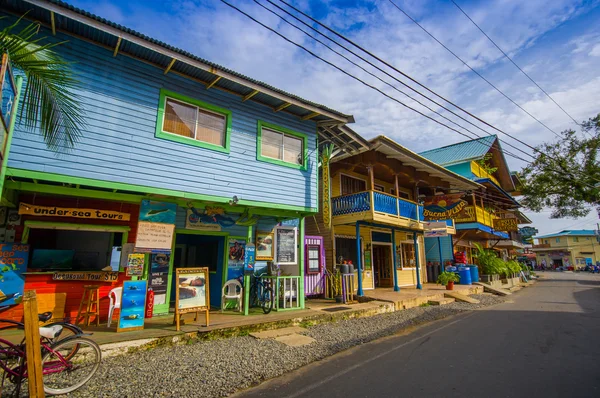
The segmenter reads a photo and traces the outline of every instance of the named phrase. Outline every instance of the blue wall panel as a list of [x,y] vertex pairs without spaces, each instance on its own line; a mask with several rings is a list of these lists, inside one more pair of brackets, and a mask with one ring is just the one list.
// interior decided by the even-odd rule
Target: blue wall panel
[[[74,62],[72,68],[84,86],[77,94],[84,106],[86,124],[83,136],[72,153],[58,155],[49,151],[38,133],[25,130],[17,125],[9,159],[9,167],[13,168],[146,186],[229,198],[236,194],[239,199],[313,208],[317,208],[316,124],[311,121],[302,121],[298,118],[281,112],[275,113],[270,108],[250,101],[242,102],[240,97],[214,88],[207,90],[203,84],[172,73],[165,76],[163,70],[123,55],[111,56],[113,51],[58,33],[54,40],[69,42],[56,48],[68,61]],[[155,133],[160,88],[171,90],[232,111],[232,124],[229,154],[156,138]],[[257,123],[258,119],[308,134],[308,170],[304,171],[273,164],[256,161]]]
[[[440,262],[440,256],[439,251],[438,238],[434,237],[435,238],[425,238],[426,262],[432,261],[433,263]],[[452,236],[451,235],[444,237],[440,237],[439,240],[441,242],[442,254],[442,264],[446,261],[453,261],[452,242]]]

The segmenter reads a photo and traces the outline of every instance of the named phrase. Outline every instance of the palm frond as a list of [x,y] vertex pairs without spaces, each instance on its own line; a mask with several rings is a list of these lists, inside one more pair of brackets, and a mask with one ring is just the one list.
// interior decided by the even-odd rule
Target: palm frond
[[85,124],[84,111],[79,98],[74,92],[80,85],[79,81],[74,77],[69,67],[70,63],[65,60],[53,48],[64,43],[45,43],[46,38],[38,36],[39,24],[31,23],[27,24],[18,33],[14,33],[22,21],[22,17],[16,22],[0,31],[0,45],[4,51],[8,52],[13,67],[23,72],[26,78],[25,87],[22,94],[23,102],[19,116],[21,122],[27,129],[33,131],[39,127],[46,144],[49,149],[59,152],[71,150],[82,136],[82,129]]

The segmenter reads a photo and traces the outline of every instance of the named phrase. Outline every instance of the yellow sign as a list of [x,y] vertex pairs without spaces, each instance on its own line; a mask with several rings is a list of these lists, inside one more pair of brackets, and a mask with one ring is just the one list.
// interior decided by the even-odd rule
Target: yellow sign
[[33,205],[24,203],[20,203],[19,206],[18,214],[24,215],[45,216],[71,217],[75,218],[98,219],[117,221],[130,221],[130,214],[114,211],[93,209],[52,207]]
[[453,204],[453,207],[449,208],[445,208],[438,206],[429,207],[429,206],[424,207],[423,215],[426,220],[437,220],[456,219],[458,214],[466,207],[468,203],[463,200],[461,200]]
[[55,272],[52,278],[53,280],[64,281],[85,281],[108,282],[113,282],[118,281],[119,272],[115,271],[110,271],[108,272]]
[[504,219],[494,219],[493,222],[493,227],[495,230],[502,231],[517,231],[518,229],[518,220],[515,218],[508,218]]
[[321,156],[322,172],[322,186],[323,208],[322,215],[324,224],[326,228],[331,228],[331,220],[330,179],[329,160],[330,162],[331,147],[326,147],[323,151]]

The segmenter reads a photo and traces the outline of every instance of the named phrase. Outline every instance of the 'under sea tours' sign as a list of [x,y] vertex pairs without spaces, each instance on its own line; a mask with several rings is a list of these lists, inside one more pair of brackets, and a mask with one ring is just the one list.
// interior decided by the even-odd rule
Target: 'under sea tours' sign
[[41,206],[24,203],[20,203],[19,206],[18,214],[24,215],[45,216],[51,216],[68,217],[90,219],[98,219],[118,221],[130,221],[130,214],[121,212],[95,209],[71,208],[64,208],[52,206]]
[[456,218],[461,211],[469,204],[466,201],[462,199],[463,194],[454,194],[452,195],[438,195],[426,197],[424,203],[424,218],[427,220],[443,220]]

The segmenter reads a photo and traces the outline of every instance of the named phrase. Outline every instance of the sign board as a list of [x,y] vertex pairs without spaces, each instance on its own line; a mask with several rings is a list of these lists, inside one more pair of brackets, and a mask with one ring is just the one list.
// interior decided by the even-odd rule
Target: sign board
[[322,215],[323,221],[325,228],[331,228],[331,192],[330,171],[329,164],[333,146],[325,146],[321,155],[321,163],[322,177],[321,181],[322,195]]
[[126,331],[140,330],[144,328],[144,323],[145,307],[147,288],[146,281],[140,280],[142,281],[125,281],[123,287],[117,332]]
[[24,290],[25,278],[23,273],[26,272],[29,255],[29,245],[13,244],[7,244],[5,243],[0,245],[0,306],[9,306],[18,304],[21,302]]
[[149,273],[149,287],[154,291],[154,300],[153,304],[154,306],[167,303],[166,298],[168,283],[168,279],[170,260],[170,253],[155,253],[151,255],[151,263]]
[[139,221],[155,222],[160,223],[175,224],[176,217],[177,205],[174,203],[161,202],[148,200],[142,200],[140,207],[139,217]]
[[427,221],[423,223],[424,230],[427,231],[439,229],[446,229],[447,225],[445,221]]
[[256,253],[254,244],[248,244],[246,247],[244,259],[244,271],[247,272],[253,272],[256,259],[255,258],[255,253]]
[[371,270],[372,267],[371,262],[371,251],[369,250],[365,250],[364,253],[364,265],[363,269],[366,270]]
[[450,194],[448,195],[437,195],[429,196],[424,199],[424,211],[423,213],[425,220],[440,220],[453,219],[469,204],[464,200],[462,198],[464,194]]
[[18,214],[25,215],[61,217],[68,217],[90,219],[98,219],[114,221],[130,221],[130,214],[114,211],[94,209],[72,208],[64,208],[53,206],[42,206],[20,203],[19,205]]
[[207,327],[209,324],[209,315],[210,305],[209,300],[210,296],[209,289],[209,268],[181,268],[176,270],[176,290],[175,320],[177,332],[180,330],[180,316],[186,313],[205,311],[206,323]]
[[175,224],[155,223],[140,221],[138,224],[138,228],[135,247],[137,251],[142,251],[161,250],[170,251],[171,248]]
[[199,216],[192,209],[188,209],[187,211],[185,228],[188,229],[210,231],[221,231],[222,227],[218,222],[209,217],[205,216]]
[[436,237],[444,237],[448,236],[448,233],[446,229],[435,229],[431,230],[425,230],[424,232],[424,236],[425,238]]
[[62,281],[84,281],[107,282],[113,282],[118,281],[119,273],[118,271],[113,271],[105,272],[101,271],[97,272],[71,272],[68,271],[64,272],[55,272],[52,277],[53,280]]
[[506,218],[504,219],[494,219],[493,222],[493,226],[494,230],[501,231],[518,231],[518,220],[515,218]]
[[274,237],[273,232],[264,232],[258,231],[256,234],[256,260],[273,260],[273,245]]
[[143,271],[145,259],[145,255],[140,253],[133,253],[128,255],[127,265],[126,270],[126,276],[143,276]]
[[297,228],[280,227],[276,227],[275,232],[275,237],[274,241],[275,245],[275,255],[274,260],[276,264],[297,264]]
[[227,280],[236,279],[244,274],[244,264],[246,249],[246,241],[237,239],[229,239],[228,261]]

